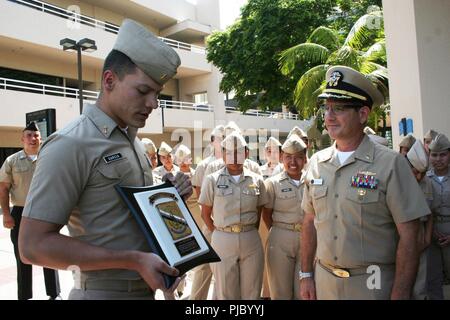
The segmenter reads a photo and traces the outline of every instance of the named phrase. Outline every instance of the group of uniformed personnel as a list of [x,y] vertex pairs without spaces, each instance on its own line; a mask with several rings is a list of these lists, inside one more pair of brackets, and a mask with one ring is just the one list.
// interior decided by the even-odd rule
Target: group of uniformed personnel
[[[351,68],[340,66],[330,67],[326,74],[327,86],[319,97],[328,135],[335,143],[308,158],[309,141],[305,131],[295,126],[283,143],[271,136],[265,146],[266,163],[262,166],[249,158],[249,148],[239,127],[233,122],[214,128],[211,134],[211,154],[193,169],[190,149],[179,143],[175,151],[164,141],[158,149],[150,139],[138,140],[137,133],[157,104],[157,98],[165,83],[176,74],[180,61],[176,52],[136,22],[127,19],[120,29],[114,48],[106,59],[102,76],[102,90],[96,105],[86,105],[83,115],[48,138],[41,149],[25,206],[19,237],[20,258],[25,262],[62,270],[75,264],[81,271],[79,281],[71,292],[70,299],[153,299],[155,289],[162,289],[166,298],[174,298],[173,291],[183,289],[179,277],[170,289],[164,286],[163,274],[177,276],[179,272],[150,251],[137,223],[114,189],[117,184],[144,186],[170,180],[186,201],[196,221],[220,257],[220,262],[195,267],[190,299],[206,299],[213,276],[215,280],[213,299],[257,299],[261,297],[265,269],[271,299],[442,299],[442,286],[450,275],[450,143],[446,136],[431,130],[424,136],[424,145],[410,136],[400,144],[402,154],[386,148],[386,141],[365,127],[371,110],[382,103],[383,96],[367,77]],[[67,223],[70,237],[60,235],[59,230]]]

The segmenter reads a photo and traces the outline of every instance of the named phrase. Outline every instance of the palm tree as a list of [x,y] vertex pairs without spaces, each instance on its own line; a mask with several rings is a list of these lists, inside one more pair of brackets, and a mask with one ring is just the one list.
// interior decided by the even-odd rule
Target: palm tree
[[[384,95],[386,103],[389,99],[388,86],[388,77],[386,65],[386,47],[384,37],[383,20],[382,11],[376,11],[365,15],[358,19],[350,31],[343,44],[342,44],[336,31],[322,26],[313,31],[306,43],[299,44],[282,52],[279,59],[280,69],[283,74],[294,78],[299,77],[294,94],[294,102],[301,116],[308,118],[317,114],[317,97],[325,87],[325,74],[332,65],[343,65],[351,67],[368,76]],[[385,111],[383,106],[373,112],[372,119],[368,119],[370,123],[377,125],[378,119]]]

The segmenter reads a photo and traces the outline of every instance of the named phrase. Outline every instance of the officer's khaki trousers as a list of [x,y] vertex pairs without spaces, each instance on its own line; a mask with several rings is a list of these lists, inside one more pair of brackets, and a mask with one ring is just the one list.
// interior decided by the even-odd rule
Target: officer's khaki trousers
[[[259,232],[261,239],[261,240],[263,247],[264,253],[266,250],[267,242],[268,238],[268,234],[269,232],[264,222],[262,220],[259,227]],[[270,296],[270,292],[268,280],[267,269],[268,268],[264,267],[263,276],[263,284],[262,288],[261,297],[265,298],[269,298]]]
[[[211,267],[209,263],[203,264],[193,269],[194,275],[191,289],[191,293],[189,299],[192,300],[205,300],[207,299],[212,277],[212,272]],[[211,236],[212,234],[206,226],[205,224],[202,229],[203,233],[210,244],[211,242]]]
[[77,289],[73,288],[69,294],[69,300],[154,300],[154,293],[151,291],[121,292],[115,291],[89,290]]
[[389,300],[390,298],[392,288],[395,274],[395,268],[394,266],[386,268],[381,267],[380,277],[380,284],[379,289],[369,289],[367,281],[371,274],[366,274],[358,275],[347,278],[340,278],[335,276],[325,269],[318,263],[316,263],[315,272],[316,295],[318,300]]
[[222,300],[255,300],[260,298],[262,284],[264,259],[261,241],[258,231],[255,229],[247,232],[235,233],[231,233],[215,230],[212,235],[212,246],[215,250],[221,259],[221,262],[211,264],[215,280],[217,299]]
[[298,273],[300,269],[300,232],[282,229],[274,225],[269,232],[268,240],[266,250],[266,268],[268,273],[268,277],[270,292],[271,299],[281,299],[286,300],[299,299],[299,286]]
[[419,265],[416,280],[413,289],[412,299],[417,300],[423,300],[428,299],[428,287],[427,282],[428,262],[429,248],[426,248],[422,253],[420,257]]

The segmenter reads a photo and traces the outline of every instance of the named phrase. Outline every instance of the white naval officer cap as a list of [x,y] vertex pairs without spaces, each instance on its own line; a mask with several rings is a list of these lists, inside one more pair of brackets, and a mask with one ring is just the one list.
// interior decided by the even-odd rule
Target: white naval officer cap
[[174,77],[181,62],[179,57],[175,50],[155,36],[148,30],[140,24],[133,20],[129,19],[125,19],[120,28],[113,50],[118,50],[130,58],[132,62],[136,64],[145,74],[161,85],[165,83],[173,77]]
[[424,147],[421,141],[417,140],[416,140],[414,144],[411,147],[406,156],[409,161],[414,168],[420,172],[426,172],[428,168],[428,156]]

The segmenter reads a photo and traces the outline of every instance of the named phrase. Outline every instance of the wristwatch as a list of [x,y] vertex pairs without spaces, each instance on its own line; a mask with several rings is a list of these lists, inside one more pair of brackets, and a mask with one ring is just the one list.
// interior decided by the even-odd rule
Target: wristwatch
[[302,272],[300,269],[299,274],[299,280],[301,280],[305,278],[312,278],[313,276],[313,272]]

